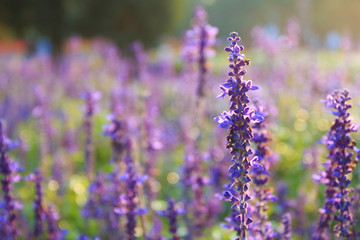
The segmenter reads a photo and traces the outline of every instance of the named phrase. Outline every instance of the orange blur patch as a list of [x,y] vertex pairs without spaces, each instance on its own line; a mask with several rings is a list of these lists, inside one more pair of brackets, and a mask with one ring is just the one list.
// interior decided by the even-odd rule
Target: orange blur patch
[[0,41],[0,53],[4,53],[9,52],[14,53],[12,52],[23,53],[27,51],[27,45],[25,41],[23,40],[13,40],[11,41]]

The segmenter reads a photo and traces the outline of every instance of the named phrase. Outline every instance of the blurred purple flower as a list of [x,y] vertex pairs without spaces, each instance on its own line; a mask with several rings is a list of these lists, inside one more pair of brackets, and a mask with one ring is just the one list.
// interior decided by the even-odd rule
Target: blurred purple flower
[[263,106],[260,105],[258,101],[254,101],[255,105],[255,114],[262,117],[263,121],[254,123],[253,128],[254,136],[252,140],[256,145],[255,156],[257,161],[253,162],[253,167],[250,172],[254,183],[253,192],[253,197],[255,204],[255,208],[251,211],[251,215],[255,223],[251,225],[249,229],[252,234],[253,238],[264,239],[271,239],[273,232],[270,228],[271,228],[271,223],[267,221],[268,217],[266,212],[268,209],[267,203],[270,201],[272,202],[277,200],[277,197],[273,195],[272,191],[273,190],[267,187],[268,180],[270,175],[268,171],[270,167],[271,161],[271,155],[269,147],[269,143],[271,139],[266,129],[266,122],[267,114],[264,110]]
[[[126,227],[126,231],[129,240],[135,240],[135,229],[137,225],[136,218],[137,215],[142,215],[146,213],[147,209],[140,207],[138,195],[138,186],[144,182],[147,178],[147,176],[143,176],[137,173],[131,154],[132,154],[132,144],[130,138],[126,138],[124,141],[125,152],[124,161],[126,164],[126,170],[123,176],[121,176],[121,180],[125,181],[126,185],[126,189],[124,194],[122,196],[123,204],[124,204],[122,208],[115,208],[114,211],[119,214],[123,214],[126,215],[127,222]],[[144,235],[147,233],[143,233]]]
[[85,100],[84,113],[84,130],[86,134],[85,147],[85,165],[86,171],[89,177],[92,178],[94,174],[94,167],[95,161],[94,157],[93,134],[93,116],[98,109],[98,107],[97,103],[101,98],[101,93],[96,91],[91,91],[87,90],[87,91],[80,95]]
[[283,230],[281,234],[281,240],[290,240],[292,239],[292,235],[291,218],[292,220],[290,213],[287,213],[282,216],[282,224],[284,229]]
[[35,185],[35,189],[36,197],[34,203],[34,209],[35,215],[34,213],[35,218],[34,229],[33,235],[34,233],[34,238],[39,238],[43,232],[44,211],[43,204],[42,206],[43,193],[41,185],[42,183],[42,177],[40,172],[41,171],[37,169],[34,174],[31,175],[32,181],[34,181]]
[[12,166],[13,165],[7,154],[8,151],[17,145],[15,142],[13,142],[6,137],[5,132],[4,122],[0,118],[0,172],[2,175],[2,180],[1,180],[5,203],[3,208],[6,215],[6,221],[2,222],[1,220],[0,223],[6,224],[3,228],[5,231],[4,239],[16,239],[18,235],[17,223],[17,219],[15,211],[16,207],[16,202],[13,198],[11,192],[13,188],[13,183],[15,179],[14,170]]
[[172,235],[172,240],[179,240],[181,239],[177,234],[178,227],[177,220],[178,215],[184,214],[185,213],[185,209],[178,206],[176,206],[175,201],[172,199],[170,198],[167,200],[168,204],[168,208],[165,210],[161,211],[157,211],[157,213],[161,216],[163,216],[169,219],[169,230]]

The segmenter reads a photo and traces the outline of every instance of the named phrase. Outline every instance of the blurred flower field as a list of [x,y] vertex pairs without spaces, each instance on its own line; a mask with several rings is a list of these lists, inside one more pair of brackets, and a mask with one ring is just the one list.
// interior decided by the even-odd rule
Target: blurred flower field
[[[357,165],[358,149],[346,140],[342,149],[330,137],[350,137],[359,143],[359,134],[356,130],[360,117],[360,50],[345,36],[339,50],[313,49],[299,44],[300,27],[295,19],[290,19],[280,36],[272,36],[263,25],[253,28],[252,42],[241,42],[245,49],[236,53],[236,46],[227,51],[222,50],[229,44],[225,39],[217,39],[217,28],[208,25],[205,12],[198,7],[190,30],[177,42],[165,42],[155,49],[146,50],[140,42],[135,42],[127,49],[120,49],[112,43],[103,39],[83,39],[75,36],[66,41],[64,54],[56,59],[46,53],[30,55],[6,52],[0,54],[1,175],[2,185],[0,211],[0,239],[235,239],[247,231],[246,239],[359,239],[360,202],[360,173]],[[259,145],[259,135],[266,133],[266,153],[249,164],[249,177],[266,181],[257,193],[254,181],[249,182],[248,200],[225,201],[229,192],[237,199],[228,183],[240,179],[238,175],[229,173],[232,153],[227,148],[227,134],[232,131],[219,128],[214,119],[230,107],[229,97],[215,98],[223,92],[218,88],[230,77],[237,78],[238,73],[234,66],[229,68],[228,54],[238,57],[241,67],[247,71],[244,78],[260,89],[248,92],[249,106],[256,114],[264,110],[261,119],[267,123],[260,128],[255,118],[248,122],[255,136],[250,145],[256,156]],[[342,162],[332,163],[332,151],[355,152],[345,167],[332,175],[351,179],[349,185],[353,190],[347,193],[336,178],[331,188],[335,191],[341,188],[341,194],[332,196],[333,205],[329,205],[329,225],[319,238],[319,220],[329,196],[325,195],[330,181],[324,171],[332,166],[340,167]],[[334,114],[326,97],[338,89],[347,89],[352,97],[350,102],[351,126],[336,105]],[[246,201],[246,215],[254,222],[246,224],[249,229],[237,231],[236,223],[246,221],[230,218],[235,206],[244,206]],[[337,117],[343,119],[346,133],[338,133],[333,124]],[[351,216],[348,225],[334,216],[346,211]],[[257,194],[263,190],[273,197],[259,202]],[[342,207],[335,204],[346,199],[350,206]],[[251,65],[243,66],[244,59],[251,59]],[[257,176],[257,167],[266,171]],[[334,228],[340,221],[344,229]]]

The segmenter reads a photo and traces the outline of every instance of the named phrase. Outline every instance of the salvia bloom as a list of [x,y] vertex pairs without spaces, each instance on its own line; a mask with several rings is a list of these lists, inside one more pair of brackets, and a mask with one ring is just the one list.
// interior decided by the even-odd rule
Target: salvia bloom
[[41,163],[43,163],[48,154],[52,153],[53,149],[53,137],[55,134],[55,130],[52,125],[52,121],[51,102],[48,95],[46,93],[45,89],[41,88],[42,87],[37,87],[34,92],[35,97],[36,105],[32,111],[33,116],[38,119],[38,125],[40,132],[39,136],[40,140],[39,148],[40,152],[40,157]]
[[119,171],[115,169],[115,171],[107,175],[106,175],[101,172],[97,174],[94,180],[89,187],[89,198],[83,210],[83,216],[87,218],[92,218],[102,222],[106,228],[104,234],[109,235],[115,236],[119,234],[118,227],[121,223],[120,222],[120,217],[115,211],[114,213],[114,208],[118,208],[122,206],[120,196],[121,192],[124,188],[123,184],[119,178]]
[[[325,105],[326,107],[335,109],[332,112],[336,117],[326,137],[324,137],[324,142],[329,150],[328,159],[324,165],[327,169],[312,178],[326,185],[325,200],[323,207],[320,210],[320,216],[317,227],[317,232],[314,239],[326,239],[326,230],[330,227],[333,220],[337,222],[334,228],[335,233],[339,239],[346,239],[355,238],[354,233],[351,229],[353,219],[350,211],[351,205],[351,198],[350,194],[353,190],[348,187],[351,182],[348,176],[353,170],[358,163],[359,157],[359,151],[355,146],[355,141],[350,137],[350,133],[358,130],[358,125],[351,123],[351,118],[348,110],[352,107],[348,102],[351,98],[348,91],[344,90],[337,90],[326,98]],[[354,159],[354,150],[357,156]]]
[[270,151],[269,147],[270,137],[266,129],[266,122],[267,114],[257,100],[255,103],[255,110],[256,114],[263,117],[265,121],[258,122],[253,125],[254,134],[254,138],[252,140],[256,145],[255,155],[258,159],[258,163],[254,163],[254,167],[252,168],[250,172],[252,175],[254,186],[253,190],[255,206],[252,212],[252,216],[254,223],[251,227],[251,231],[253,236],[257,239],[270,239],[272,234],[271,229],[271,224],[267,221],[268,217],[266,211],[268,210],[267,201],[275,201],[276,197],[272,194],[272,190],[267,187],[269,177],[270,157]]
[[202,166],[201,167],[202,161],[199,151],[193,150],[193,152],[186,154],[185,159],[185,163],[183,173],[183,177],[182,181],[184,185],[185,210],[187,215],[186,217],[188,232],[189,235],[201,236],[203,231],[207,225],[211,224],[211,210],[209,206],[210,200],[206,194],[205,187],[209,185],[209,180],[206,176],[206,174]]
[[95,218],[100,219],[105,218],[106,210],[103,210],[106,208],[107,202],[105,198],[106,196],[107,191],[105,182],[105,178],[103,173],[99,172],[96,176],[94,180],[89,187],[89,191],[90,195],[88,201],[85,206],[83,210],[83,213],[84,217],[89,218]]
[[42,202],[43,194],[41,185],[42,181],[42,177],[40,171],[36,170],[34,174],[33,176],[32,174],[32,179],[35,183],[35,189],[36,197],[34,203],[35,218],[34,233],[33,233],[35,238],[38,238],[43,232],[44,208],[43,210],[43,207]]
[[134,77],[142,81],[146,81],[149,79],[147,65],[148,67],[148,56],[146,52],[142,43],[138,42],[133,42],[130,46],[131,51],[134,53],[135,61],[133,65],[134,71]]
[[292,234],[291,220],[291,216],[290,213],[285,213],[282,217],[283,232],[281,234],[281,240],[291,240]]
[[45,216],[47,223],[47,235],[48,233],[47,239],[50,240],[64,240],[66,236],[67,233],[66,230],[60,230],[57,225],[57,219],[58,221],[60,217],[59,216],[54,210],[52,206],[48,206],[47,210],[45,212]]
[[225,52],[229,52],[230,71],[228,73],[229,79],[220,87],[223,92],[219,97],[223,97],[227,94],[230,98],[230,110],[227,112],[223,112],[220,116],[214,119],[219,123],[219,127],[225,128],[229,127],[229,133],[227,137],[227,146],[232,156],[232,164],[229,169],[231,180],[228,186],[228,190],[224,193],[224,197],[229,201],[233,202],[232,211],[233,211],[231,221],[238,233],[239,237],[238,239],[245,240],[248,226],[253,220],[247,217],[247,201],[251,199],[247,193],[251,179],[249,173],[252,164],[258,159],[249,160],[253,153],[250,147],[250,142],[254,136],[250,124],[251,120],[263,120],[261,116],[256,115],[254,111],[247,104],[251,101],[247,95],[247,91],[257,89],[257,87],[252,86],[252,82],[243,80],[246,70],[241,68],[250,64],[250,61],[245,59],[244,55],[240,53],[244,48],[236,43],[241,40],[236,32],[233,32],[228,39],[230,46],[225,48]]
[[169,222],[169,230],[172,235],[172,240],[180,240],[180,238],[177,234],[178,227],[177,220],[178,215],[183,214],[185,211],[185,209],[180,207],[177,207],[174,200],[170,198],[169,198],[167,202],[168,202],[168,208],[165,210],[161,211],[157,211],[157,213],[161,216],[168,218]]
[[121,160],[124,150],[124,138],[127,132],[127,126],[126,121],[123,121],[116,117],[116,116],[112,114],[107,117],[110,122],[103,126],[103,135],[111,138],[112,142],[112,161],[114,162],[118,162]]
[[189,63],[196,62],[198,63],[199,71],[199,81],[197,91],[197,96],[202,97],[205,95],[205,88],[207,68],[207,57],[213,56],[215,53],[213,48],[216,43],[216,36],[218,32],[218,28],[212,26],[208,24],[207,19],[207,14],[205,10],[202,6],[197,6],[195,10],[195,15],[193,21],[193,28],[189,30],[185,33],[183,51],[184,57]]
[[12,196],[11,191],[13,188],[12,183],[14,182],[15,178],[13,174],[14,170],[12,165],[13,165],[7,154],[8,151],[17,145],[16,143],[8,139],[5,135],[4,123],[0,119],[0,171],[2,175],[2,188],[4,196],[4,211],[7,215],[5,223],[4,230],[5,232],[4,239],[16,239],[18,234],[16,216],[15,211],[16,207],[16,203]]
[[147,177],[139,175],[136,170],[132,156],[131,157],[132,147],[131,141],[128,137],[124,142],[125,152],[124,161],[126,164],[126,170],[125,174],[120,178],[126,182],[126,186],[125,193],[121,196],[124,206],[119,208],[115,208],[114,211],[119,214],[123,214],[126,215],[127,222],[126,227],[126,232],[128,236],[127,240],[132,240],[136,239],[135,234],[135,229],[137,225],[136,216],[144,214],[147,212],[147,209],[141,208],[139,206],[138,190],[138,186],[144,182]]
[[[156,200],[157,196],[157,192],[155,191],[155,187],[158,183],[156,177],[156,166],[158,157],[157,156],[158,152],[163,148],[163,144],[160,140],[160,132],[158,127],[156,126],[155,121],[159,113],[159,109],[154,98],[150,96],[146,101],[146,112],[144,122],[144,136],[145,142],[144,161],[144,174],[149,177],[144,185],[144,192],[148,199],[147,203],[147,207],[150,211],[151,207],[151,204]],[[161,220],[158,216],[156,216],[154,210],[150,213],[152,220],[152,231],[149,235],[151,239],[159,239],[160,237],[162,225]]]
[[95,112],[96,112],[98,108],[96,103],[100,100],[101,96],[101,92],[91,91],[85,91],[87,92],[83,93],[82,97],[85,101],[84,112],[84,130],[86,134],[85,147],[85,158],[86,172],[91,176],[94,172],[94,166],[95,162],[94,157],[94,151],[92,131],[93,123],[93,116]]

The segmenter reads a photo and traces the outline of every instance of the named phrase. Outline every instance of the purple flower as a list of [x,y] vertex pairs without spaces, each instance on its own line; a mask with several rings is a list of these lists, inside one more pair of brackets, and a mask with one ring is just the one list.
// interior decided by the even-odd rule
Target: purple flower
[[92,177],[94,173],[94,167],[95,161],[94,157],[93,134],[93,117],[94,113],[98,110],[98,107],[96,103],[101,99],[101,92],[91,91],[88,90],[80,96],[85,100],[84,113],[84,130],[86,134],[85,147],[85,161],[86,171],[89,176]]
[[46,95],[46,90],[39,86],[34,90],[36,105],[33,109],[32,114],[38,119],[38,123],[40,144],[39,145],[41,165],[47,156],[52,153],[54,149],[53,138],[55,134],[55,130],[52,124],[52,117],[53,119],[51,108],[51,100],[47,94]]
[[230,220],[231,224],[237,232],[240,239],[246,239],[246,234],[248,227],[252,220],[246,216],[248,207],[247,201],[251,198],[247,193],[251,179],[249,175],[251,164],[250,157],[253,153],[250,147],[250,142],[254,136],[250,124],[254,115],[254,110],[250,109],[248,105],[250,100],[246,93],[253,89],[251,82],[243,80],[243,76],[247,72],[241,67],[249,65],[250,61],[245,59],[241,52],[244,48],[236,43],[241,40],[236,32],[233,32],[228,39],[230,46],[224,49],[229,53],[230,70],[227,81],[223,84],[221,88],[224,93],[230,97],[230,111],[222,113],[217,119],[220,127],[229,127],[229,133],[227,139],[227,146],[232,156],[232,164],[229,169],[231,180],[227,187],[228,188],[226,194],[227,200],[232,202],[232,216]]
[[90,195],[88,201],[83,210],[84,217],[89,218],[93,218],[100,222],[103,222],[106,227],[107,228],[102,230],[107,232],[106,234],[120,235],[118,226],[120,225],[120,215],[113,209],[122,209],[123,205],[121,197],[121,193],[123,190],[125,185],[121,182],[119,178],[120,173],[117,169],[111,173],[107,176],[101,172],[98,173],[95,179],[91,184],[89,188]]
[[234,112],[225,112],[225,111],[219,116],[214,118],[214,121],[218,122],[219,124],[218,126],[221,128],[227,128],[233,124],[235,124],[231,121],[233,113]]
[[178,225],[177,224],[177,219],[178,215],[182,214],[186,211],[182,208],[178,207],[175,206],[175,203],[173,199],[169,198],[167,202],[168,202],[168,207],[166,210],[162,211],[157,211],[157,213],[161,216],[167,217],[169,220],[169,230],[172,235],[172,240],[180,240],[180,238],[177,234]]
[[0,173],[2,174],[2,178],[1,182],[2,184],[2,188],[4,195],[5,202],[4,209],[7,215],[6,221],[4,221],[5,225],[4,227],[5,231],[4,239],[16,239],[18,235],[17,224],[17,218],[15,212],[16,207],[16,203],[13,198],[11,191],[13,188],[12,184],[14,181],[14,176],[13,174],[14,170],[7,154],[8,151],[16,145],[5,136],[5,130],[3,121],[0,118]]
[[43,233],[43,225],[44,215],[44,211],[42,203],[43,194],[41,185],[42,181],[42,177],[40,171],[38,170],[37,169],[33,175],[31,175],[33,181],[35,182],[35,186],[36,198],[34,202],[35,219],[34,232],[34,237],[37,238]]
[[114,115],[112,114],[108,116],[109,123],[105,124],[103,127],[103,135],[111,138],[112,142],[112,162],[118,162],[121,160],[124,150],[124,138],[127,133],[127,122],[121,120]]
[[48,234],[47,239],[52,240],[63,240],[67,239],[65,237],[67,233],[66,230],[59,230],[58,226],[57,225],[57,219],[58,221],[60,217],[59,216],[54,210],[52,206],[48,206],[47,210],[45,213],[45,215],[47,223],[48,226],[47,231]]
[[351,118],[348,109],[351,108],[351,104],[347,103],[351,98],[348,91],[344,90],[337,90],[326,98],[325,105],[326,107],[335,109],[332,112],[336,118],[327,135],[323,140],[326,145],[329,152],[326,165],[327,169],[316,176],[317,180],[326,185],[325,200],[323,207],[320,210],[320,216],[317,227],[317,232],[314,236],[315,239],[326,239],[326,231],[331,225],[332,221],[338,222],[333,229],[339,238],[348,239],[354,237],[354,233],[351,229],[352,223],[352,215],[350,210],[351,206],[351,191],[348,186],[351,182],[347,175],[352,172],[354,168],[358,163],[359,159],[359,152],[354,158],[355,142],[350,136],[350,132],[356,131],[356,127],[351,123]]
[[271,228],[271,223],[267,221],[268,217],[266,212],[268,208],[267,202],[272,201],[276,201],[277,198],[272,194],[272,189],[268,188],[267,185],[269,177],[269,169],[271,161],[271,155],[269,147],[270,137],[266,129],[266,120],[267,114],[264,110],[264,108],[260,105],[258,101],[255,101],[255,114],[264,120],[260,122],[256,122],[253,126],[254,136],[252,140],[256,145],[255,155],[256,161],[253,160],[253,167],[250,172],[252,176],[253,181],[255,185],[253,189],[253,195],[255,204],[255,208],[251,212],[254,223],[249,229],[252,233],[252,236],[256,237],[259,239],[270,239],[273,232],[268,228]]
[[133,63],[135,78],[142,81],[146,81],[149,80],[148,60],[148,56],[141,42],[133,42],[130,46],[130,48],[134,54],[135,60],[134,65]]
[[198,62],[198,70],[199,78],[198,85],[196,94],[199,98],[203,98],[205,96],[205,92],[207,79],[208,66],[207,62],[207,58],[214,55],[213,48],[216,42],[216,36],[218,32],[218,29],[208,24],[207,19],[207,14],[204,8],[200,5],[196,7],[193,22],[193,28],[189,30],[185,33],[184,42],[183,52],[185,60],[189,63]]
[[283,231],[281,234],[281,240],[291,240],[292,238],[292,232],[291,221],[291,217],[290,213],[285,213],[282,217]]
[[135,229],[137,225],[136,218],[137,215],[141,215],[146,213],[148,209],[140,208],[138,193],[138,186],[146,180],[147,176],[142,176],[136,173],[136,171],[132,156],[131,157],[132,151],[132,144],[130,139],[126,138],[124,141],[125,152],[124,161],[126,164],[126,170],[124,174],[120,179],[125,181],[126,185],[125,193],[121,196],[125,207],[116,209],[114,211],[120,214],[125,214],[127,219],[126,230],[127,235],[129,240],[135,240]]

